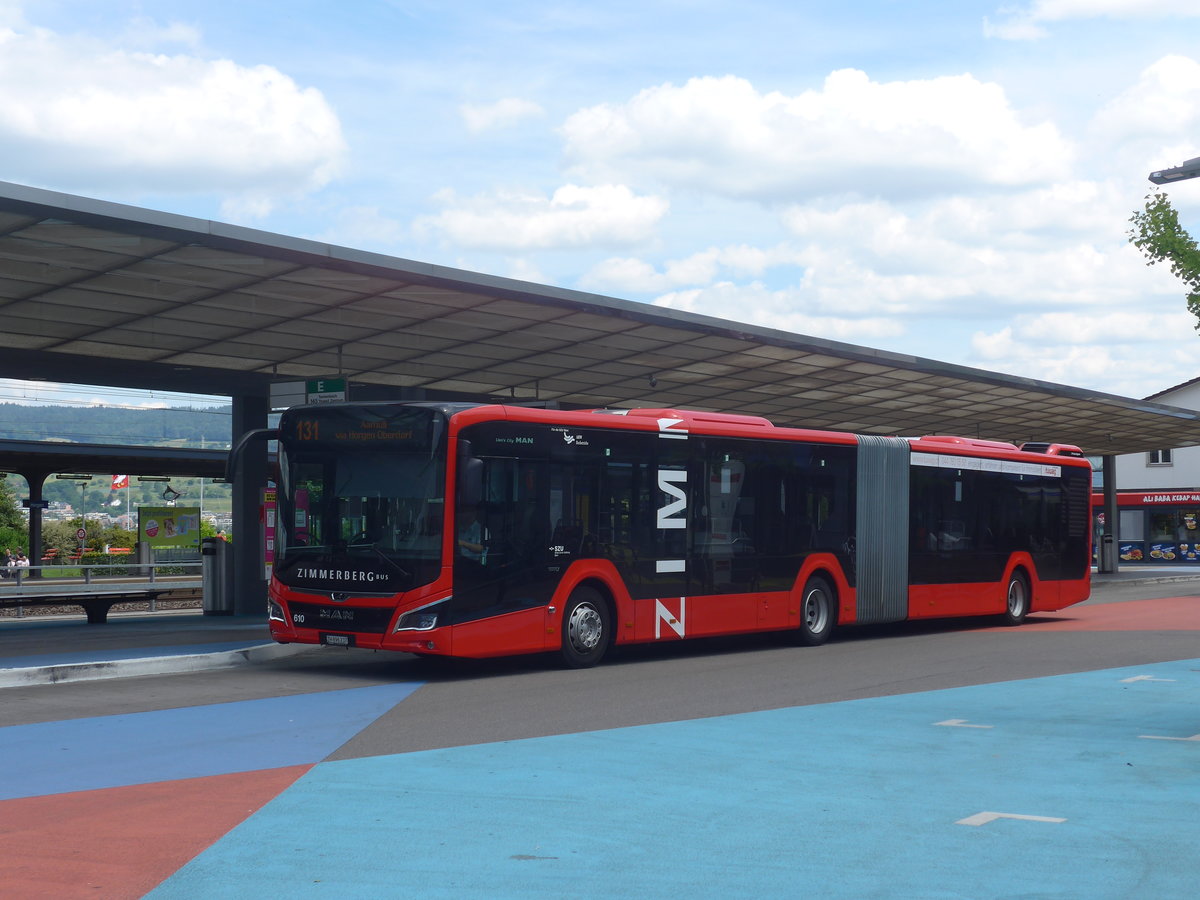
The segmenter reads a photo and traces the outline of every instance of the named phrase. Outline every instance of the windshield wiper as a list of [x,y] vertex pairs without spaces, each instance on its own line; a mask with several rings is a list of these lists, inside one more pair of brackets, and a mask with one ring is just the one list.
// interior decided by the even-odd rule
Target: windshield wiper
[[398,564],[395,560],[379,549],[377,540],[368,542],[356,543],[349,543],[345,546],[347,550],[354,550],[367,549],[372,551],[398,572],[406,578],[410,579],[413,577],[411,573]]

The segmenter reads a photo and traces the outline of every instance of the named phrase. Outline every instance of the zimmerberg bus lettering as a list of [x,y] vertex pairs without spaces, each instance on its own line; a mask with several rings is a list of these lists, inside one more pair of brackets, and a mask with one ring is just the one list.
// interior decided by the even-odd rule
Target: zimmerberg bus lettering
[[297,570],[297,577],[325,580],[331,580],[368,583],[388,580],[387,574],[366,571],[311,568],[301,568]]

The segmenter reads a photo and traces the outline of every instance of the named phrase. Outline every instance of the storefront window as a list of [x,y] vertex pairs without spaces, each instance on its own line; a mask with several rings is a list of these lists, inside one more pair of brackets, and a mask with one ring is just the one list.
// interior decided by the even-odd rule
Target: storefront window
[[1150,560],[1171,562],[1180,561],[1192,562],[1200,561],[1200,509],[1175,509],[1163,511],[1152,511],[1150,515],[1150,549],[1148,556]]
[[1122,509],[1120,513],[1118,539],[1122,541],[1142,541],[1144,537],[1144,531],[1145,511],[1140,509]]

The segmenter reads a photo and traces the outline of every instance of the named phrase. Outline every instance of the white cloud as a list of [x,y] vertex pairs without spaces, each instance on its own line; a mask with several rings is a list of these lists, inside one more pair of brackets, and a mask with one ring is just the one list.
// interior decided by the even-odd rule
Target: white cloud
[[644,90],[624,104],[601,104],[570,115],[562,129],[568,158],[582,179],[634,182],[648,177],[664,184],[738,198],[788,201],[850,193],[898,197],[947,194],[969,187],[1009,187],[1061,180],[1068,175],[1075,151],[1051,123],[1026,125],[1013,110],[1000,86],[961,75],[906,82],[873,82],[861,71],[849,69],[830,73],[821,88],[792,96],[777,92],[761,93],[741,77],[695,78],[680,87],[668,84]]
[[[1185,350],[1197,347],[1178,282],[1161,267],[1148,268],[1123,236],[1128,214],[1121,191],[1106,183],[1074,182],[993,198],[956,197],[906,208],[883,202],[791,207],[781,214],[793,238],[768,248],[715,248],[653,264],[639,257],[611,258],[590,270],[587,282],[620,292],[656,295],[655,304],[801,333],[861,343],[1064,383],[1081,383],[1125,394],[1128,371],[1145,369],[1137,388],[1152,392],[1155,372],[1135,358],[1154,358],[1165,344],[1163,363],[1176,368],[1188,362]],[[754,279],[750,284],[732,276],[738,259],[751,263],[740,272]],[[1185,380],[1171,371],[1158,368],[1159,383]]]
[[469,131],[473,133],[478,133],[498,128],[508,127],[530,118],[537,118],[545,115],[545,110],[534,102],[517,98],[505,98],[490,104],[464,104],[460,106],[460,112]]
[[679,259],[667,260],[660,271],[645,261],[634,258],[609,258],[592,267],[580,280],[581,286],[602,290],[638,294],[653,294],[685,286],[701,285],[715,280],[720,272],[731,272],[745,275],[759,275],[772,265],[779,265],[795,261],[795,252],[788,250],[764,250],[745,245],[739,245],[723,248],[710,248]]
[[656,196],[639,196],[623,185],[605,185],[589,187],[571,184],[558,188],[550,198],[541,193],[508,191],[466,198],[447,190],[435,198],[448,208],[440,213],[420,218],[414,226],[418,233],[436,233],[463,247],[518,250],[631,245],[648,239],[668,208],[667,200]]
[[1064,384],[1081,384],[1125,396],[1144,397],[1170,385],[1194,376],[1198,337],[1193,329],[1195,319],[1183,309],[1182,297],[1173,303],[1169,297],[1159,303],[1147,304],[1136,309],[1110,312],[1017,316],[1011,324],[997,330],[975,332],[970,341],[978,366]]
[[[217,192],[245,213],[260,213],[279,197],[318,189],[337,175],[346,148],[337,116],[317,90],[302,87],[273,66],[241,66],[231,61],[107,48],[85,37],[59,35],[44,29],[0,30],[0,90],[6,101],[0,108],[0,143],[7,178],[68,188]],[[137,44],[153,39],[187,43],[197,40],[191,28],[168,26],[153,36],[146,22],[139,22]]]
[[1128,213],[1115,192],[1102,185],[1083,184],[1034,191],[997,199],[958,197],[928,205],[911,213],[883,203],[853,204],[826,209],[792,208],[784,212],[784,222],[803,245],[796,259],[808,267],[807,276],[822,295],[842,296],[845,303],[857,288],[898,314],[953,310],[962,316],[964,304],[992,303],[1015,309],[1036,304],[1071,307],[1117,303],[1148,281],[1142,259],[1127,245],[1124,234]]
[[[895,176],[899,182],[939,158],[951,126],[936,134],[937,114],[924,121],[910,107],[934,82],[876,85],[860,73],[834,73],[821,91],[789,98],[759,92],[742,79],[704,79],[645,91],[626,104],[590,108],[569,119],[563,133],[577,173],[623,176],[632,184],[663,183],[687,210],[733,197],[740,230],[778,238],[761,220],[772,213],[785,228],[784,238],[761,246],[739,245],[744,267],[737,270],[730,247],[653,256],[660,248],[647,247],[594,264],[582,281],[589,288],[651,298],[659,305],[1057,381],[1126,393],[1133,387],[1146,393],[1192,376],[1195,341],[1179,283],[1162,267],[1149,268],[1127,241],[1128,218],[1141,199],[1145,148],[1183,140],[1200,125],[1200,64],[1177,55],[1155,63],[1089,121],[1087,143],[1105,150],[1072,166],[1072,145],[1051,126],[1032,132],[1023,126],[997,86],[953,78],[955,89],[1006,121],[992,131],[1006,138],[971,157],[973,146],[960,142],[956,151],[984,173],[985,184],[966,184],[963,159],[941,185],[926,191],[860,189],[856,200],[842,174],[819,164],[814,135],[844,142],[872,128],[877,137],[863,146],[884,147],[913,169]],[[881,176],[884,151],[872,149],[850,164],[873,187]],[[892,115],[914,120],[916,135],[891,136]],[[1163,107],[1146,111],[1136,100],[1157,89]],[[806,187],[798,181],[815,168],[825,183]],[[1047,134],[1061,153],[1045,155]],[[1018,159],[1028,166],[1022,176],[1012,175]],[[1112,173],[1113,178],[1087,178],[1086,172]]]
[[1200,10],[1192,0],[1035,0],[1028,9],[1028,14],[1037,21],[1060,21],[1101,17],[1119,19],[1142,19],[1156,17],[1200,17]]
[[1026,41],[1039,40],[1048,36],[1049,32],[1044,28],[1034,22],[1026,15],[1017,15],[1006,21],[994,22],[989,18],[985,16],[983,20],[983,33],[985,37],[1016,41]]
[[773,291],[758,282],[741,286],[730,282],[719,282],[706,287],[666,293],[653,301],[656,306],[705,314],[794,333],[859,343],[902,334],[903,326],[894,318],[870,314],[869,309],[855,316],[853,306],[827,312],[816,310],[805,311],[803,292],[790,289]]
[[1037,0],[1026,7],[1002,7],[996,11],[1004,18],[995,23],[984,17],[984,36],[1009,40],[1033,40],[1046,37],[1049,33],[1041,24],[1074,20],[1104,18],[1119,20],[1141,20],[1163,18],[1183,18],[1200,16],[1200,7],[1192,0]]
[[1195,336],[1187,334],[1196,321],[1180,302],[1174,310],[1157,308],[1160,304],[1148,304],[1137,309],[1106,312],[1100,311],[1077,313],[1051,313],[1017,317],[1016,322],[1017,334],[1022,341],[1046,345],[1068,344],[1089,346],[1109,342],[1155,344],[1162,342],[1165,335],[1184,335],[1195,341]]
[[332,214],[332,220],[321,233],[313,236],[317,240],[337,245],[393,254],[408,236],[408,228],[387,215],[376,206],[355,206],[347,205],[338,207]]
[[151,49],[166,44],[177,44],[193,49],[199,48],[202,43],[202,34],[195,26],[179,22],[171,22],[164,25],[146,17],[137,17],[129,22],[122,35],[122,42],[132,47]]
[[533,260],[523,257],[507,259],[507,277],[528,282],[546,284],[548,279]]
[[1135,83],[1102,107],[1093,117],[1091,129],[1099,145],[1111,148],[1125,168],[1140,172],[1175,164],[1196,155],[1200,132],[1200,61],[1172,54],[1158,60],[1143,70]]

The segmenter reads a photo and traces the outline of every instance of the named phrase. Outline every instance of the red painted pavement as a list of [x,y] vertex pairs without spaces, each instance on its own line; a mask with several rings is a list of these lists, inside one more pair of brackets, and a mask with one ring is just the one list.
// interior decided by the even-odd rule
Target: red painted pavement
[[13,800],[0,802],[0,896],[25,900],[85,898],[139,898],[295,782],[312,767],[303,765],[284,768]]
[[1157,630],[1200,630],[1200,598],[1192,596],[1138,600],[1108,603],[1076,605],[1054,613],[1032,613],[1018,631],[1134,631]]

